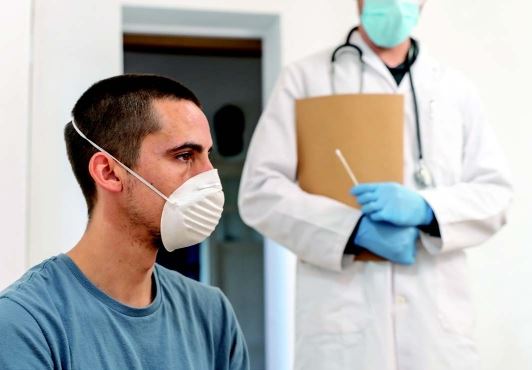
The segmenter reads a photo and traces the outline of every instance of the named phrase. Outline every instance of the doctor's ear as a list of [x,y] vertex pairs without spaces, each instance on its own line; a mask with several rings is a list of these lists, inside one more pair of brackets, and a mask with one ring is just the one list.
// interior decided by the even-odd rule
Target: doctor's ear
[[89,162],[89,172],[97,186],[101,187],[110,192],[119,192],[123,190],[125,178],[127,175],[125,172],[115,161],[105,154],[101,152],[96,152],[91,158]]

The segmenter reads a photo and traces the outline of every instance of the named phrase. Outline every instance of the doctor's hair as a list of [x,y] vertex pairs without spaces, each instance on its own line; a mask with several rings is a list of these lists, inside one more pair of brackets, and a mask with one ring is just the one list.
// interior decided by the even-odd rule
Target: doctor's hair
[[[72,115],[79,130],[92,141],[115,157],[128,167],[134,169],[138,159],[142,141],[149,134],[157,132],[161,128],[152,108],[153,100],[170,99],[191,101],[201,109],[201,104],[193,92],[175,80],[161,76],[144,74],[126,74],[99,81],[90,87],[77,101],[72,111]],[[96,202],[96,185],[89,172],[88,167],[91,157],[99,151],[77,133],[70,121],[64,128],[64,137],[69,161],[87,203],[89,220]]]

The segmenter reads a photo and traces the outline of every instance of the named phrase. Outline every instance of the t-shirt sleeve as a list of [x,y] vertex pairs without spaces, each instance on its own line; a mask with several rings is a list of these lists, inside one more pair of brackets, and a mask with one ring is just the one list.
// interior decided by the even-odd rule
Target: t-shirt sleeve
[[51,353],[49,347],[41,329],[35,320],[22,306],[8,298],[0,298],[0,369],[5,370],[24,370],[29,369],[36,370],[53,369],[53,364],[51,358]]
[[249,357],[246,342],[242,331],[239,325],[233,309],[230,303],[223,293],[220,290],[222,326],[222,334],[219,347],[220,349],[219,354],[223,357],[219,359],[225,365],[216,368],[231,370],[250,370]]

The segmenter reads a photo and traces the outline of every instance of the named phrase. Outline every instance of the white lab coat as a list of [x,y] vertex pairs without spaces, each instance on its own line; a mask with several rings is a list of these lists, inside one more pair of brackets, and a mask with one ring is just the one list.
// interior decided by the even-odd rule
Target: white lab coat
[[[283,72],[256,129],[249,150],[240,187],[239,206],[243,220],[266,236],[285,246],[297,255],[295,368],[309,370],[473,370],[478,368],[478,354],[472,337],[474,324],[463,249],[481,244],[495,234],[504,224],[512,196],[507,167],[493,133],[486,123],[477,94],[467,80],[455,71],[444,67],[427,55],[422,46],[412,71],[420,109],[420,119],[425,158],[438,187],[421,192],[433,209],[441,231],[441,239],[421,234],[417,262],[411,267],[387,263],[353,262],[352,257],[342,255],[348,239],[361,215],[359,211],[328,198],[307,193],[299,189],[296,178],[297,156],[294,109],[294,99],[331,94],[330,59],[332,49],[309,57],[286,68]],[[365,93],[396,93],[405,95],[405,124],[404,183],[411,188],[417,187],[413,179],[417,156],[415,118],[409,81],[406,75],[398,88],[387,68],[356,33],[351,40],[363,49],[366,66],[364,76]],[[337,93],[357,93],[360,79],[358,55],[348,52],[338,58],[335,77]],[[323,130],[333,123],[323,122]]]

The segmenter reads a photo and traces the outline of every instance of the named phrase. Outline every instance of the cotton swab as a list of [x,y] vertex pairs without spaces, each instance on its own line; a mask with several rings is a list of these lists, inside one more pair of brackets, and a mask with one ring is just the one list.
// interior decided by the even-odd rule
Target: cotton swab
[[348,175],[352,181],[355,186],[358,186],[359,184],[353,172],[347,162],[340,149],[336,149],[335,152],[336,155],[342,164]]

